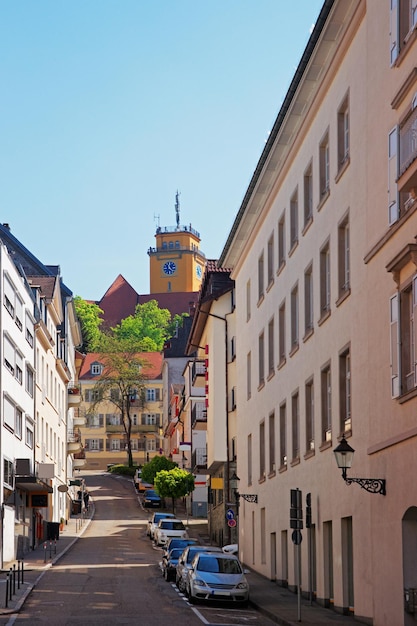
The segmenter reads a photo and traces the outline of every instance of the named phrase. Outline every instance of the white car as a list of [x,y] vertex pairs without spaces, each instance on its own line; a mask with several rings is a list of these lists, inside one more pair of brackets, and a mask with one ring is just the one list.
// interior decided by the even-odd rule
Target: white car
[[155,512],[148,521],[147,530],[147,535],[151,538],[149,539],[154,539],[154,534],[160,520],[170,518],[175,518],[175,515],[171,513]]
[[183,523],[180,519],[172,518],[164,518],[159,521],[158,525],[155,530],[154,535],[154,540],[157,545],[161,546],[165,546],[172,537],[177,537],[185,539],[189,538],[188,537],[188,533]]

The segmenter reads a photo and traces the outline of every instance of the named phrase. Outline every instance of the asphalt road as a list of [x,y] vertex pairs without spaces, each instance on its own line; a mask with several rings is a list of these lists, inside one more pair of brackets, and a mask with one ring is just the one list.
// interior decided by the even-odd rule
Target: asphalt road
[[102,626],[134,625],[147,626],[198,626],[202,624],[264,626],[270,626],[271,622],[252,609],[238,611],[221,607],[192,607],[173,585],[164,580],[160,569],[161,549],[155,547],[145,534],[149,513],[141,508],[131,480],[104,474],[86,475],[86,482],[95,504],[95,518],[80,539],[74,545],[52,568],[46,571],[26,601],[19,614],[9,619],[8,626],[24,624],[30,625],[45,624],[52,626],[83,626],[92,624]]

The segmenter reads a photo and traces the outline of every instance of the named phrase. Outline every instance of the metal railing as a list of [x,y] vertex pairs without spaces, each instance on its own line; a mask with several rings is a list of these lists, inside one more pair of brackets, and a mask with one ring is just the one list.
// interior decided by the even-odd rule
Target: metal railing
[[400,129],[400,152],[399,175],[401,176],[417,157],[417,107],[412,110],[410,114],[403,123]]

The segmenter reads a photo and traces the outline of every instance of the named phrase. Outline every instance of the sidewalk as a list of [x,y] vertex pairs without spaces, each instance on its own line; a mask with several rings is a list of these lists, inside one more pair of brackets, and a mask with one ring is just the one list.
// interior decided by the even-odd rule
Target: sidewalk
[[[0,575],[0,617],[18,613],[23,605],[27,597],[46,571],[54,565],[71,547],[85,531],[91,522],[94,515],[94,504],[91,503],[90,510],[85,519],[81,520],[75,517],[70,518],[59,538],[56,542],[47,542],[41,545],[33,551],[25,555],[24,564],[23,582],[18,590],[17,579],[17,561],[5,563]],[[300,622],[298,618],[298,599],[296,594],[280,586],[254,571],[249,569],[248,579],[250,587],[250,603],[260,612],[276,623],[282,626],[298,626]],[[301,598],[301,623],[313,626],[357,626],[360,622],[352,617],[341,615],[330,609],[325,609],[315,603],[311,604],[307,599]],[[208,533],[207,520],[192,518],[186,519],[185,511],[178,507],[176,514],[183,519],[188,526],[190,536],[198,539],[203,543],[210,543]],[[16,570],[16,592],[8,602],[7,609],[5,605],[6,587],[6,573],[15,566]]]
[[[60,534],[58,541],[49,541],[44,542],[34,550],[24,555],[23,563],[23,584],[20,579],[20,589],[18,583],[18,561],[5,562],[0,573],[0,616],[19,612],[27,597],[46,571],[54,565],[71,547],[83,534],[90,523],[94,514],[94,504],[91,504],[88,511],[83,518],[79,516],[71,517]],[[15,569],[15,593],[8,597],[6,606],[6,577],[10,569]]]

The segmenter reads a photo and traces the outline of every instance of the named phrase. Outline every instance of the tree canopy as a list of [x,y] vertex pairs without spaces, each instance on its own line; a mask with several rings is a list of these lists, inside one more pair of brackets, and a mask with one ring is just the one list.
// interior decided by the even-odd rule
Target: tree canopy
[[174,462],[164,456],[159,455],[152,458],[150,462],[145,464],[142,468],[142,475],[141,473],[142,480],[151,484],[154,484],[155,477],[157,473],[163,470],[171,470],[177,467],[177,463]]
[[80,322],[83,341],[82,352],[94,352],[98,350],[102,339],[102,333],[99,326],[103,323],[103,319],[100,316],[104,313],[97,304],[84,300],[79,296],[74,297],[74,303],[77,316]]
[[195,479],[193,475],[186,470],[177,467],[168,471],[166,470],[162,470],[157,473],[154,480],[154,486],[159,495],[164,498],[168,497],[172,497],[172,511],[175,512],[175,499],[183,497],[192,492],[195,488]]

